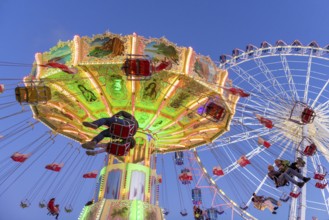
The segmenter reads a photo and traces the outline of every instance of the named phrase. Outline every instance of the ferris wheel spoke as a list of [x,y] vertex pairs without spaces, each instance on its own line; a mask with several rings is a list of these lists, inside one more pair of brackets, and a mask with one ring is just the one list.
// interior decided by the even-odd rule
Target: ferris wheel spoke
[[307,103],[308,96],[309,86],[310,77],[311,73],[312,61],[312,51],[309,57],[307,69],[306,75],[305,86],[304,93],[304,97],[303,102]]
[[239,66],[232,66],[231,69],[241,78],[245,80],[252,86],[258,91],[256,92],[263,94],[265,90],[266,92],[267,90],[268,95],[272,96],[276,95],[263,84],[257,80],[246,71]]
[[322,88],[318,95],[313,102],[311,106],[313,109],[316,104],[318,100],[321,96],[324,91],[329,83],[329,79],[328,79],[324,86]]
[[267,135],[271,134],[272,132],[265,128],[260,128],[254,130],[248,131],[234,135],[231,135],[227,137],[220,138],[215,141],[214,142],[212,146],[208,146],[199,150],[200,152],[210,150],[208,149],[213,149],[227,146],[232,144],[235,143],[244,142],[242,141],[251,140],[257,138],[260,136]]
[[262,72],[270,83],[271,83],[273,89],[274,88],[279,94],[283,94],[286,96],[281,98],[289,98],[289,96],[286,92],[286,91],[277,80],[273,75],[272,73],[263,61],[263,60],[259,58],[255,58],[254,60],[258,67]]
[[289,88],[290,88],[290,92],[292,93],[292,98],[298,100],[300,99],[294,82],[289,65],[289,64],[285,55],[280,55],[281,60],[283,67],[283,69],[287,79]]

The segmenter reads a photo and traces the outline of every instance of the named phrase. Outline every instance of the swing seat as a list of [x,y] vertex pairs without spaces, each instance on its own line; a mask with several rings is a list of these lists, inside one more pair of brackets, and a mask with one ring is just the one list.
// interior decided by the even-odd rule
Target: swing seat
[[29,203],[26,199],[25,201],[21,201],[20,205],[22,208],[26,208],[30,206],[30,201]]
[[4,85],[5,84],[0,84],[0,94],[2,94],[3,93],[5,88]]
[[290,194],[290,197],[294,198],[298,198],[301,193],[302,192],[290,192],[289,196]]
[[46,167],[45,168],[52,171],[57,172],[59,172],[63,166],[64,164],[63,163],[59,164],[55,163],[50,164],[46,165]]
[[83,174],[83,178],[96,178],[97,176],[97,171],[93,171],[91,172],[90,172]]
[[159,175],[157,177],[157,183],[160,184],[162,183],[162,177],[163,176]]
[[314,110],[309,107],[306,107],[303,111],[301,115],[301,121],[305,124],[307,124],[312,123],[315,117],[315,113]]
[[130,148],[130,144],[129,142],[125,143],[117,143],[113,142],[115,143],[109,143],[108,146],[107,150],[109,154],[115,155],[118,156],[124,156],[129,152]]
[[306,147],[303,153],[305,156],[313,156],[315,153],[317,149],[316,145],[313,143],[312,144]]
[[128,80],[147,80],[151,78],[152,74],[152,68],[150,60],[148,56],[138,55],[129,55],[127,59],[125,61],[122,67],[126,75]]
[[67,206],[64,208],[65,212],[70,213],[73,211],[73,210],[72,206]]
[[182,210],[181,212],[180,210],[180,214],[183,216],[187,216],[188,214],[186,210]]
[[226,112],[225,108],[213,102],[210,102],[206,104],[205,109],[205,113],[210,119],[211,120],[215,122],[218,122],[223,120],[225,116]]
[[11,158],[13,161],[22,163],[26,161],[29,157],[31,154],[21,154],[17,152],[15,153],[11,156]]
[[163,209],[163,213],[164,215],[168,215],[170,213],[168,209]]
[[51,91],[49,87],[45,86],[30,86],[26,87],[16,87],[15,89],[15,93],[16,99],[20,104],[25,103],[34,105],[41,104],[39,103],[44,104],[51,99]]
[[245,157],[247,156],[241,156],[239,160],[237,162],[241,167],[245,167],[246,165],[251,164],[250,161]]
[[111,136],[117,137],[118,138],[127,139],[128,137],[132,137],[135,133],[136,132],[135,123],[132,122],[128,120],[125,121],[128,121],[128,125],[124,125],[116,123],[113,123],[109,128]]
[[46,207],[47,203],[46,205],[46,201],[42,200],[44,201],[40,201],[39,203],[39,207],[42,208]]
[[315,185],[316,188],[323,189],[327,186],[328,183],[326,181],[325,183],[317,182]]

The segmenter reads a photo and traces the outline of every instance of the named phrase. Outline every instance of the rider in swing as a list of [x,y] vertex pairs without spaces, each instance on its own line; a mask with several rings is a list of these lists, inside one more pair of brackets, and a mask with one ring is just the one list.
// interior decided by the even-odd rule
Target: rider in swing
[[[108,129],[104,130],[101,132],[90,141],[83,144],[82,145],[83,148],[90,149],[94,149],[98,143],[106,137],[108,137],[112,138],[116,135],[112,134],[115,133],[111,127],[114,123],[122,127],[124,126],[128,126],[132,132],[129,135],[129,137],[133,136],[136,134],[137,130],[139,127],[138,122],[133,115],[129,114],[129,113],[124,111],[120,111],[109,118],[102,118],[92,122],[83,122],[83,126],[89,127],[93,129],[96,129],[101,126],[104,125],[108,126]],[[120,138],[125,139],[124,137],[117,137],[115,138]]]

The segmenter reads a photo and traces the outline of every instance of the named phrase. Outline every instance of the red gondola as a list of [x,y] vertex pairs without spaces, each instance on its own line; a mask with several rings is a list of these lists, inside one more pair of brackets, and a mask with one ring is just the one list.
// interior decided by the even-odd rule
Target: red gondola
[[160,184],[162,183],[162,175],[157,175],[157,183]]
[[315,117],[315,113],[313,109],[309,107],[306,107],[303,111],[301,115],[301,119],[302,123],[307,124],[311,123],[311,121],[312,123]]
[[325,168],[320,165],[319,164],[317,170],[314,174],[314,177],[313,178],[317,180],[324,180],[326,175],[327,175],[327,172]]
[[309,145],[308,145],[303,152],[304,155],[307,156],[313,156],[315,153],[317,149],[316,145],[313,143]]
[[296,101],[293,108],[291,111],[289,120],[302,125],[309,124],[313,122],[315,117],[316,117],[316,114],[312,108],[306,104],[302,102]]

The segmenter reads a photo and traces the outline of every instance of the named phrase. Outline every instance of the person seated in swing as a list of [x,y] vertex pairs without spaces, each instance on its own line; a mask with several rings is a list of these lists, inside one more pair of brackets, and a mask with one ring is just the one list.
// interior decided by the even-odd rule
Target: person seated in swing
[[289,167],[295,170],[300,173],[302,168],[305,167],[305,162],[301,157],[297,157],[296,161],[292,163],[291,163]]
[[[129,113],[124,111],[120,111],[109,118],[102,118],[92,122],[83,122],[82,124],[86,127],[93,128],[91,129],[96,129],[101,126],[105,125],[109,128],[101,132],[90,141],[83,144],[82,145],[83,148],[89,149],[93,149],[96,145],[98,143],[106,137],[113,137],[122,138],[124,139],[135,135],[139,126],[138,122],[135,118],[134,116]],[[129,128],[129,132],[125,131],[124,127],[128,127]],[[118,132],[123,137],[118,137]],[[113,128],[112,125],[119,125]]]
[[265,210],[263,209],[268,208],[271,212],[272,214],[276,214],[276,211],[281,204],[280,202],[271,197],[257,196],[254,192],[253,195],[252,201],[254,205],[255,208],[261,210]]
[[[301,188],[303,187],[305,183],[309,181],[312,178],[305,177],[296,171],[290,168],[287,168],[285,172],[276,171],[272,165],[269,165],[268,168],[268,175],[271,180],[273,180],[277,188],[278,187],[284,186],[289,182],[290,182],[296,185]],[[304,181],[302,182],[300,182],[296,181],[293,177],[295,176],[300,179]]]
[[55,206],[55,198],[51,198],[53,199],[50,199],[48,203],[47,208],[49,212],[48,211],[48,215],[52,215],[57,217],[54,219],[58,219],[59,215],[59,204],[56,204]]
[[[129,143],[129,149],[128,147],[127,151],[134,148],[136,144],[134,137],[131,137],[125,140],[117,140],[112,142],[106,143],[97,144],[95,147],[95,148],[99,148],[101,149],[90,151],[86,151],[86,154],[89,156],[94,156],[98,154],[106,152],[109,154],[113,154],[111,150],[111,148],[115,146],[116,145],[121,145],[124,143]],[[122,155],[118,155],[116,156],[120,156]]]

